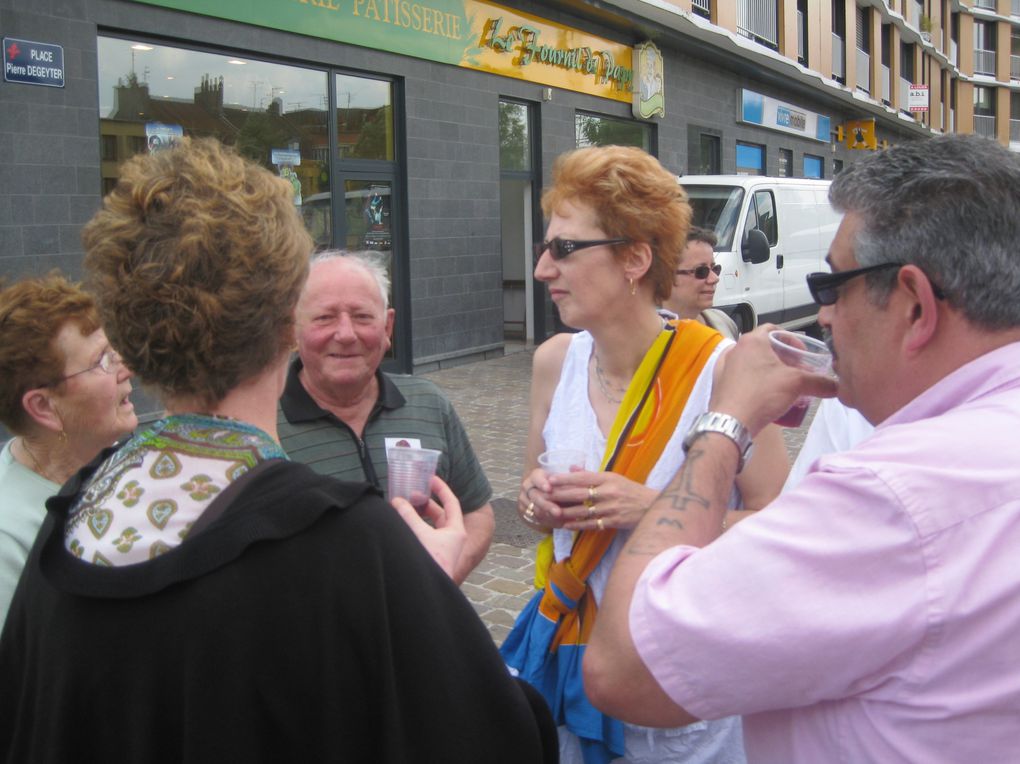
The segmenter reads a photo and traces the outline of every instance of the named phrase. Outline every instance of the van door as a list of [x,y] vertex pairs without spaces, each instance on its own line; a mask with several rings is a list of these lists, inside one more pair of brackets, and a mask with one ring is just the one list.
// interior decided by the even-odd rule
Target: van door
[[762,231],[768,240],[770,249],[770,259],[764,263],[756,264],[744,261],[742,267],[745,275],[744,290],[755,308],[759,323],[771,322],[778,323],[782,320],[783,308],[783,249],[779,237],[776,202],[773,188],[756,189],[748,198],[748,204],[741,242],[745,241],[749,231],[756,228]]
[[818,230],[820,211],[817,204],[816,190],[809,187],[778,187],[776,191],[779,213],[779,229],[784,251],[783,277],[784,293],[784,307],[782,321],[786,323],[802,321],[816,314],[817,309],[812,300],[806,284],[806,274],[820,270],[819,259],[825,255],[824,249],[820,249]]

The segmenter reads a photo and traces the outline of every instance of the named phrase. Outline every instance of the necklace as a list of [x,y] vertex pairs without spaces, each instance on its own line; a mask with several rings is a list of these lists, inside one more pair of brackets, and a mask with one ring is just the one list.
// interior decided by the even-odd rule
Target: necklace
[[45,479],[55,483],[47,474],[45,470],[43,470],[33,452],[30,450],[24,437],[19,437],[19,440],[21,448],[24,452],[31,459],[33,472],[34,471]]
[[[622,398],[626,391],[626,387],[620,387],[614,386],[609,383],[601,366],[599,360],[597,353],[593,352],[594,361],[595,361],[596,380],[599,388],[604,397],[612,404],[618,404],[622,402]],[[614,397],[610,392],[611,389],[618,393],[620,397]]]

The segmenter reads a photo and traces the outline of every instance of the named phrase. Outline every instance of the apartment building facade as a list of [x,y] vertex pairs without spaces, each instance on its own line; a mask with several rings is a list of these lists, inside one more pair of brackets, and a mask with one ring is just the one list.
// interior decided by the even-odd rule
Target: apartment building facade
[[[397,322],[390,368],[409,372],[501,353],[508,338],[540,342],[556,328],[547,294],[531,277],[531,243],[543,235],[540,194],[556,156],[578,146],[614,142],[642,146],[677,174],[744,173],[828,178],[873,148],[951,130],[981,132],[1005,143],[1016,142],[1020,0],[924,0],[598,0],[505,0],[80,0],[32,3],[0,0],[0,33],[4,37],[5,73],[0,92],[0,276],[16,277],[57,267],[76,277],[81,271],[80,229],[118,178],[120,164],[134,153],[158,150],[182,135],[214,135],[292,182],[300,211],[318,246],[377,250],[391,268]],[[927,110],[918,98],[927,85]]]

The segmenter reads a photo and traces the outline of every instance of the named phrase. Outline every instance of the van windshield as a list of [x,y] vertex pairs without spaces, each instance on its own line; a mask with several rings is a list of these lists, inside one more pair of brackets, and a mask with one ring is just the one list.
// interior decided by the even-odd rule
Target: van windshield
[[744,192],[743,188],[731,186],[696,185],[683,185],[688,194],[693,213],[692,224],[714,231],[718,239],[716,251],[730,251],[735,233]]

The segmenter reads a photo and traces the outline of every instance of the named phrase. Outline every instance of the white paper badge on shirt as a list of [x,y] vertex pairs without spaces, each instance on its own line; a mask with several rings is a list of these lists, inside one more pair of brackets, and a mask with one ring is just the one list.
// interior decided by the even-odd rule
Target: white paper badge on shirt
[[388,454],[391,448],[400,447],[407,448],[422,449],[421,439],[415,438],[393,437],[385,438],[385,445],[386,453]]

